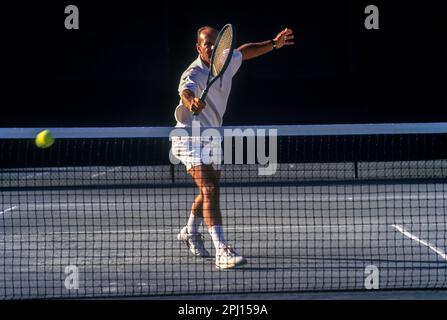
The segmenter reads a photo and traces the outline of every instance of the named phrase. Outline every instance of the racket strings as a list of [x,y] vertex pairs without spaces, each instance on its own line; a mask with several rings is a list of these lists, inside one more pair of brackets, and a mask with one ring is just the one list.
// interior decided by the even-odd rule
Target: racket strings
[[233,35],[232,28],[226,28],[223,32],[218,43],[216,45],[214,49],[215,51],[213,59],[211,71],[212,71],[212,76],[215,77],[222,71],[225,65],[226,60],[231,57],[228,56],[232,46],[233,39]]

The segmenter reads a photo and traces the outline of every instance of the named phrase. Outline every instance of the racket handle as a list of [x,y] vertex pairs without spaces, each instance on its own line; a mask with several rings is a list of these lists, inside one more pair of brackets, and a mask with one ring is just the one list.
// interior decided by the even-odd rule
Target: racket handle
[[[208,88],[206,88],[202,93],[199,99],[203,102],[204,101],[206,97],[208,92]],[[200,114],[198,112],[194,112],[193,115],[196,116]]]
[[200,113],[197,112],[193,112],[193,115],[196,116]]

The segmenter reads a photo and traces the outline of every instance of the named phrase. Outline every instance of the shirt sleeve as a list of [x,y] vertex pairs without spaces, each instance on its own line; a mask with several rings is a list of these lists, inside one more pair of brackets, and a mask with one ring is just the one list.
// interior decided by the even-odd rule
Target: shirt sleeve
[[233,50],[233,55],[231,61],[230,59],[230,64],[229,66],[232,71],[232,75],[234,76],[236,74],[240,67],[242,63],[242,53],[238,50],[234,49],[236,50]]
[[189,69],[183,73],[179,84],[178,90],[180,97],[183,90],[188,89],[193,92],[196,97],[199,96],[200,92],[199,85],[199,79],[197,70],[191,69]]

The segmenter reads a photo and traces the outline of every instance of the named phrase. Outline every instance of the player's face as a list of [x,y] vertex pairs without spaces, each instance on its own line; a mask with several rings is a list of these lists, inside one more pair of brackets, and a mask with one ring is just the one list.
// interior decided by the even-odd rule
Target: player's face
[[197,49],[202,60],[202,62],[203,60],[208,67],[210,64],[211,55],[213,47],[218,35],[216,31],[211,29],[206,29],[201,32],[199,39],[200,39],[199,45],[198,43],[197,45]]

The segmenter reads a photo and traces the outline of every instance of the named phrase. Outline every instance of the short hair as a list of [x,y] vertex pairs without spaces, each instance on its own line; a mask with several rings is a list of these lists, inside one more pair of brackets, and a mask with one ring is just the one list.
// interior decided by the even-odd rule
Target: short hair
[[218,30],[211,26],[204,26],[200,28],[197,31],[197,44],[201,43],[200,42],[200,35],[202,32],[203,31],[207,29],[210,29],[216,32],[217,34]]

